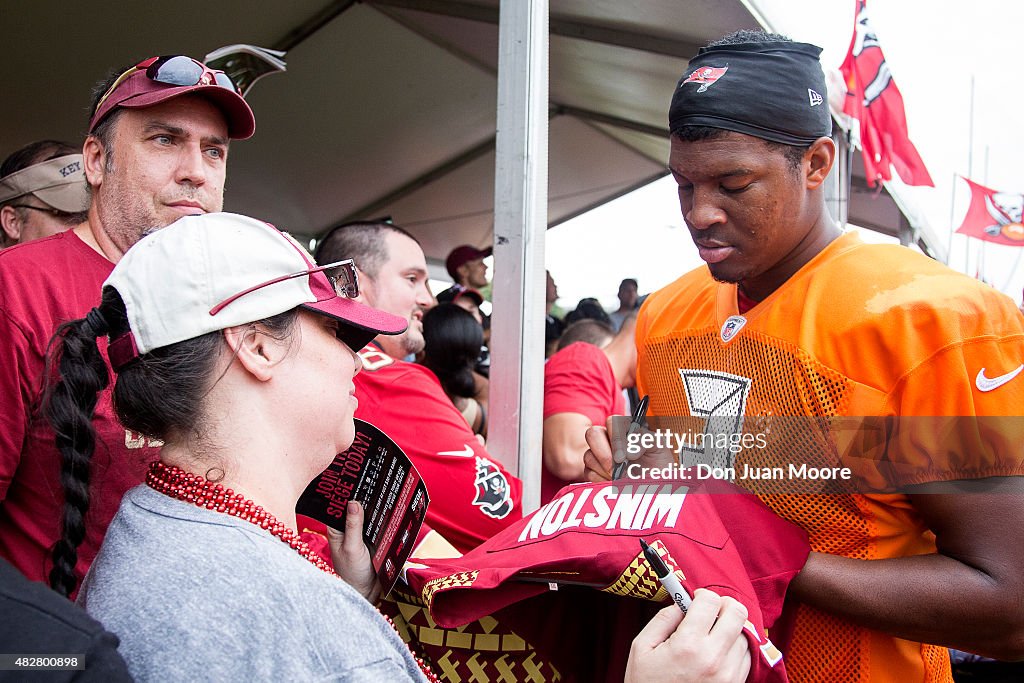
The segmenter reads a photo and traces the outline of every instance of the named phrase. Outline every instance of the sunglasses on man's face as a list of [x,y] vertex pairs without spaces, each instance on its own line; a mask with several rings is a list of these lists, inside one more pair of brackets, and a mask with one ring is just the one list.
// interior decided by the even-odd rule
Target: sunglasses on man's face
[[206,84],[215,85],[229,89],[241,95],[240,89],[224,71],[210,69],[203,64],[187,56],[175,55],[155,57],[146,59],[121,74],[99,100],[94,111],[98,111],[108,97],[133,74],[143,69],[150,80],[172,86],[190,86],[202,84],[206,75]]
[[255,291],[280,282],[299,277],[312,275],[317,272],[323,272],[330,282],[337,295],[351,299],[355,299],[359,294],[359,290],[355,264],[353,260],[348,259],[281,276],[253,286],[231,296],[214,306],[210,311],[210,315],[215,315],[224,308],[238,299]]

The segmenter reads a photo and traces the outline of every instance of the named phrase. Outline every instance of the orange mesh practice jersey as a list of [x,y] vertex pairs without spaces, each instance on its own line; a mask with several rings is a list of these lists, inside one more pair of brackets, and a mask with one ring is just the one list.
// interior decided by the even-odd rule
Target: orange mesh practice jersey
[[[1024,320],[1009,297],[902,247],[864,244],[854,233],[838,238],[769,297],[739,317],[736,286],[714,282],[704,266],[650,296],[638,316],[638,390],[649,395],[652,424],[669,425],[683,432],[735,429],[736,433],[761,434],[762,442],[736,441],[745,447],[720,452],[728,465],[766,468],[790,461],[820,467],[847,463],[879,492],[914,483],[1023,475],[1021,418],[991,418],[1019,413],[1024,401]],[[804,493],[797,480],[749,484],[777,513],[807,529],[813,550],[862,559],[879,559],[935,552],[934,537],[902,493]],[[862,681],[947,681],[951,679],[946,649],[898,639],[800,605],[787,666],[793,680],[850,683]],[[862,426],[872,419],[885,429],[833,432],[815,425],[851,421]]]

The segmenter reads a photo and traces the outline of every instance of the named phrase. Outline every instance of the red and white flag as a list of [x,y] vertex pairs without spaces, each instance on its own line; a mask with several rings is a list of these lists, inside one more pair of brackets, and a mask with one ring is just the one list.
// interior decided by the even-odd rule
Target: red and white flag
[[908,185],[935,186],[923,161],[909,138],[902,95],[893,80],[876,36],[869,23],[866,10],[866,0],[857,0],[854,33],[847,56],[840,69],[846,83],[847,92],[843,111],[860,123],[854,127],[855,139],[859,139],[868,184],[873,186],[876,181],[892,179],[891,166],[895,168],[901,179]]
[[968,210],[961,225],[955,232],[974,238],[1008,246],[1024,247],[1024,224],[1022,224],[1022,209],[1024,209],[1024,195],[1018,193],[1000,192],[978,184],[964,177],[971,191],[971,198]]

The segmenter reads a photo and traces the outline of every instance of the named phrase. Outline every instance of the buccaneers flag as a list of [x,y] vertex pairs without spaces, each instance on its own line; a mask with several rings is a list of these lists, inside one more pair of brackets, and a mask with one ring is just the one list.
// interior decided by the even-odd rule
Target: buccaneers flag
[[961,225],[955,232],[979,239],[1009,246],[1024,247],[1024,224],[1022,224],[1022,209],[1024,209],[1024,194],[999,192],[963,178],[971,190],[971,198],[969,208]]
[[856,0],[856,13],[854,33],[846,59],[840,68],[846,83],[847,91],[843,112],[859,121],[859,140],[868,183],[873,186],[877,180],[890,180],[892,176],[890,167],[894,167],[902,180],[909,185],[935,186],[922,159],[909,139],[902,96],[893,80],[877,39],[869,24],[866,9],[866,0]]

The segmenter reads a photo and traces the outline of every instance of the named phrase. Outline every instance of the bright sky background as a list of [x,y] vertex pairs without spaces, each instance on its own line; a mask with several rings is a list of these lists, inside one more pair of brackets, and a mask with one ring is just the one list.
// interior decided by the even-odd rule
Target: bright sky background
[[[905,102],[910,135],[937,186],[933,188],[908,188],[907,193],[937,235],[950,236],[966,210],[969,193],[964,182],[953,179],[957,173],[1000,191],[1024,192],[1024,90],[1019,86],[1024,73],[1021,28],[1024,24],[1024,2],[1013,0],[868,0],[869,17]],[[547,264],[558,286],[561,307],[571,309],[581,297],[596,296],[610,309],[618,305],[615,293],[622,278],[637,277],[641,293],[657,289],[701,263],[683,224],[672,179],[666,178],[546,232]],[[846,55],[853,29],[854,0],[751,0],[779,33],[823,47],[822,64],[827,69],[837,69]],[[1014,269],[1024,249],[988,244],[954,235],[950,266],[973,275],[980,264],[985,279],[1020,303],[1024,274],[1024,263]],[[974,85],[973,144],[971,118],[972,76]]]

